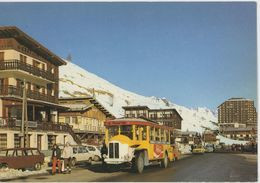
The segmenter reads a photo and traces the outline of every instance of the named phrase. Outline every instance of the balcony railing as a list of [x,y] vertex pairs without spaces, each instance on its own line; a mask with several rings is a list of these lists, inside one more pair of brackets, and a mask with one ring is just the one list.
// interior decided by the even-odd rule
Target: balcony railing
[[49,71],[46,71],[37,67],[18,60],[6,60],[4,61],[0,61],[0,70],[21,70],[29,73],[36,76],[53,81],[57,81],[59,79],[55,77],[54,74]]
[[[51,122],[44,122],[28,121],[28,126],[30,129],[34,129],[46,131],[59,131],[68,132],[70,127],[66,124],[55,123]],[[5,127],[10,128],[20,128],[21,126],[21,120],[18,120],[14,118],[0,118],[0,126],[1,128]]]
[[[48,122],[29,121],[28,121],[28,128],[32,130],[50,131],[61,132],[66,132],[70,134],[73,138],[77,144],[81,144],[81,140],[78,137],[73,131],[71,126],[67,124],[58,123]],[[0,117],[0,128],[21,129],[21,120],[18,120],[14,118],[4,118]]]
[[[0,95],[7,96],[11,96],[22,97],[23,93],[23,89],[15,86],[9,85],[0,85]],[[53,96],[47,95],[36,91],[28,90],[27,91],[27,98],[32,99],[43,101],[54,103],[56,103],[56,98]]]

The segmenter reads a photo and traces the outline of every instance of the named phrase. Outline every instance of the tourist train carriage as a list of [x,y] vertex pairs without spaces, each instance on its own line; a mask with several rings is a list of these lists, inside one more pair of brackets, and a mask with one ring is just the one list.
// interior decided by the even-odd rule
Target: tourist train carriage
[[142,172],[144,167],[157,162],[160,162],[162,167],[168,167],[169,161],[173,161],[178,158],[179,154],[177,149],[170,143],[173,132],[173,128],[166,126],[160,125],[152,121],[146,119],[140,118],[121,118],[119,119],[109,120],[104,123],[106,128],[105,133],[105,138],[108,149],[108,153],[105,159],[106,164],[111,165],[117,165],[130,164],[134,170],[140,173]]

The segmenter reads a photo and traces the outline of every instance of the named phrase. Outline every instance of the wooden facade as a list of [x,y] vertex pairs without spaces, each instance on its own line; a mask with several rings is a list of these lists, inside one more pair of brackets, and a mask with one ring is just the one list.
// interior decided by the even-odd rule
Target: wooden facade
[[63,107],[68,107],[68,110],[59,113],[59,121],[62,123],[66,123],[72,126],[74,131],[81,139],[81,141],[90,144],[97,144],[101,143],[104,137],[104,132],[105,130],[104,123],[107,119],[111,119],[116,118],[112,114],[107,111],[97,100],[91,97],[82,97],[78,98],[60,98],[59,101],[60,105],[65,106]]
[[136,117],[134,118],[143,117],[152,120],[160,124],[161,124],[172,127],[176,129],[181,129],[181,126],[182,118],[178,112],[177,113],[176,109],[150,109],[146,106],[123,106],[125,107],[121,107],[125,110],[125,117]]

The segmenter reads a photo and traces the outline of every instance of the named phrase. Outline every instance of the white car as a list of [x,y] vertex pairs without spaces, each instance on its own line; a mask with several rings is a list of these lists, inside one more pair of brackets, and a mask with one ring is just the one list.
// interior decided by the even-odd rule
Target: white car
[[73,167],[78,162],[86,162],[91,163],[94,159],[94,154],[89,152],[89,151],[86,146],[81,145],[79,146],[73,146],[73,155],[72,162],[71,162]]
[[214,150],[213,145],[209,144],[208,143],[205,147],[205,152],[213,152]]
[[85,145],[91,154],[92,153],[94,156],[94,161],[100,161],[101,159],[101,153],[99,149],[98,148],[98,147],[91,145]]

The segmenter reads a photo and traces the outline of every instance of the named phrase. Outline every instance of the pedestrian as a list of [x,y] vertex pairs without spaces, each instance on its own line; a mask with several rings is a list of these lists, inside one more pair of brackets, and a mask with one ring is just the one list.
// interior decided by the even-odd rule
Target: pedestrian
[[245,145],[241,144],[241,151],[243,154],[244,150],[244,146]]
[[103,166],[105,165],[104,158],[105,160],[104,155],[105,157],[108,153],[108,149],[105,142],[104,141],[101,149],[102,166]]
[[251,143],[252,153],[254,153],[254,147],[255,149],[254,142]]
[[64,173],[71,173],[71,163],[73,154],[73,150],[69,143],[70,142],[67,142],[63,150],[62,156],[64,159]]
[[57,144],[54,144],[52,150],[52,175],[55,175],[56,173],[56,167],[58,163],[58,173],[62,172],[61,171],[61,160],[60,162],[61,156],[61,151],[59,147],[58,148]]

